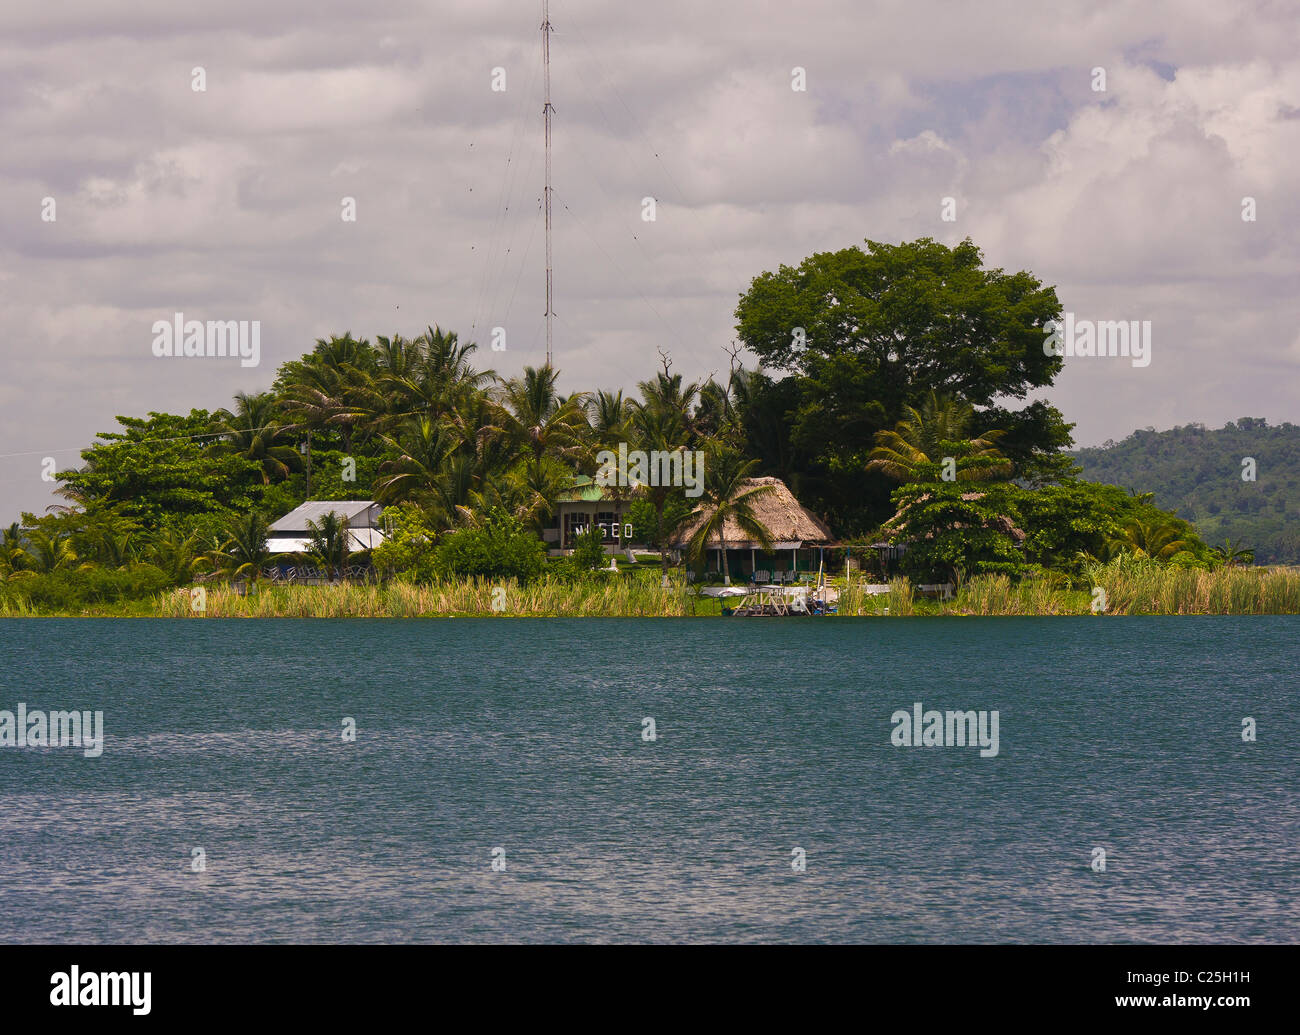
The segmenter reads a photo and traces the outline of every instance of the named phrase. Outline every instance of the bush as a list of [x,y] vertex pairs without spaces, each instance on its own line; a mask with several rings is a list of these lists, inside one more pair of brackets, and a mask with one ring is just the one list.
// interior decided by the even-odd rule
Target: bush
[[438,575],[436,534],[423,510],[413,503],[403,503],[384,509],[386,523],[391,519],[392,535],[371,553],[374,569],[386,577],[399,577],[409,581],[430,582]]
[[515,578],[523,582],[537,578],[545,568],[545,548],[541,540],[527,530],[514,518],[499,512],[493,512],[480,527],[462,529],[446,536],[435,551],[434,566],[438,574],[447,577],[478,576],[496,578]]
[[9,580],[9,596],[36,609],[63,611],[76,609],[88,604],[106,603],[151,597],[171,586],[172,582],[162,570],[151,564],[134,564],[127,568],[113,570],[99,567],[74,570],[62,570],[47,574],[35,574]]
[[575,567],[580,571],[590,571],[596,568],[606,566],[607,561],[601,528],[592,521],[582,533],[575,538],[571,559]]
[[1025,569],[1024,558],[1011,531],[1019,517],[1010,486],[1005,483],[907,483],[891,494],[901,516],[894,538],[908,544],[899,564],[904,573],[921,583],[939,578],[959,578],[961,573],[1019,575]]

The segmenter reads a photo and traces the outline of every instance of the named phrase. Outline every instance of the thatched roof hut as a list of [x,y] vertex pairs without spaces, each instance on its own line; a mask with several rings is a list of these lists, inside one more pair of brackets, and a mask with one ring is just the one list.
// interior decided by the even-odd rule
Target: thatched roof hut
[[[771,490],[760,494],[750,501],[753,514],[770,532],[777,550],[796,549],[802,546],[829,546],[834,544],[834,536],[825,522],[801,505],[785,483],[774,477],[745,479],[744,487],[771,486]],[[724,534],[728,549],[760,549],[760,544],[748,537],[731,516],[724,523]],[[687,520],[670,545],[676,548],[684,548],[707,517],[709,510],[702,506]],[[716,545],[717,538],[714,534],[710,543]]]

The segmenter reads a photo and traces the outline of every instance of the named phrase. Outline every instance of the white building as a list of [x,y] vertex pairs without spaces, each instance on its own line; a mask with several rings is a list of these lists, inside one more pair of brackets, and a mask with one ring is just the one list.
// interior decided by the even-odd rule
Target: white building
[[272,554],[302,553],[310,548],[311,534],[308,528],[308,521],[319,524],[327,513],[336,513],[349,530],[348,543],[351,552],[372,549],[382,544],[386,538],[379,523],[383,507],[373,501],[308,501],[271,524],[267,547]]

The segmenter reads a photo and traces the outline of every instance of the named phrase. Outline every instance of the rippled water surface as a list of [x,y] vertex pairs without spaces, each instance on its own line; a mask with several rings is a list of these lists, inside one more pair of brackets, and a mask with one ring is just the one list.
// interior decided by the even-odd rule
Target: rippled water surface
[[[67,748],[0,747],[0,942],[794,941],[798,942],[1300,941],[1300,618],[1261,618],[311,621],[0,620],[0,709],[102,709],[106,736],[101,758]],[[918,700],[928,708],[999,710],[1000,751],[893,746],[890,715]],[[1258,742],[1242,742],[1243,716],[1257,722]],[[1106,872],[1089,869],[1095,846],[1106,849]],[[342,740],[343,717],[356,719],[357,741]],[[791,869],[793,848],[805,849],[806,873]],[[654,718],[658,740],[642,739],[644,717]],[[206,871],[192,872],[193,848],[206,853]],[[505,849],[505,872],[490,867],[495,847]]]

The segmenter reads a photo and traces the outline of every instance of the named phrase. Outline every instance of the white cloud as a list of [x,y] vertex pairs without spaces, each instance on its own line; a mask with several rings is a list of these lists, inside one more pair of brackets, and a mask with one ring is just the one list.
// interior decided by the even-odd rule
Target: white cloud
[[[816,252],[876,240],[973,237],[993,266],[1032,270],[1080,314],[1153,320],[1153,366],[1072,363],[1050,392],[1088,444],[1144,426],[1252,415],[1296,419],[1292,387],[1300,355],[1294,167],[1300,155],[1300,15],[1292,5],[1234,0],[1108,4],[1074,0],[1048,7],[1003,0],[968,6],[895,0],[866,9],[848,0],[701,5],[674,0],[647,8],[552,0],[556,215],[556,349],[566,388],[631,386],[654,370],[660,345],[688,375],[725,367],[736,299],[753,275]],[[432,321],[484,340],[491,325],[507,325],[510,350],[482,358],[507,372],[541,360],[540,107],[537,11],[514,3],[317,0],[178,5],[171,0],[18,2],[0,8],[0,223],[0,295],[10,356],[0,432],[9,453],[87,441],[118,413],[226,405],[232,392],[269,384],[274,366],[332,332],[414,333]],[[140,348],[150,322],[176,309],[264,321],[264,369],[158,367]],[[47,488],[0,459],[0,510],[43,508]],[[941,196],[958,198],[958,223],[939,221]],[[659,198],[659,220],[640,222],[640,198]],[[57,197],[58,223],[40,221],[40,198]],[[507,93],[489,91],[493,66],[508,67]],[[342,196],[357,198],[358,222],[339,220]],[[1242,196],[1257,198],[1258,222],[1240,221]],[[190,90],[192,66],[207,68],[208,92]],[[808,92],[790,90],[792,66],[807,68]],[[1092,66],[1107,68],[1107,93],[1090,90]]]

